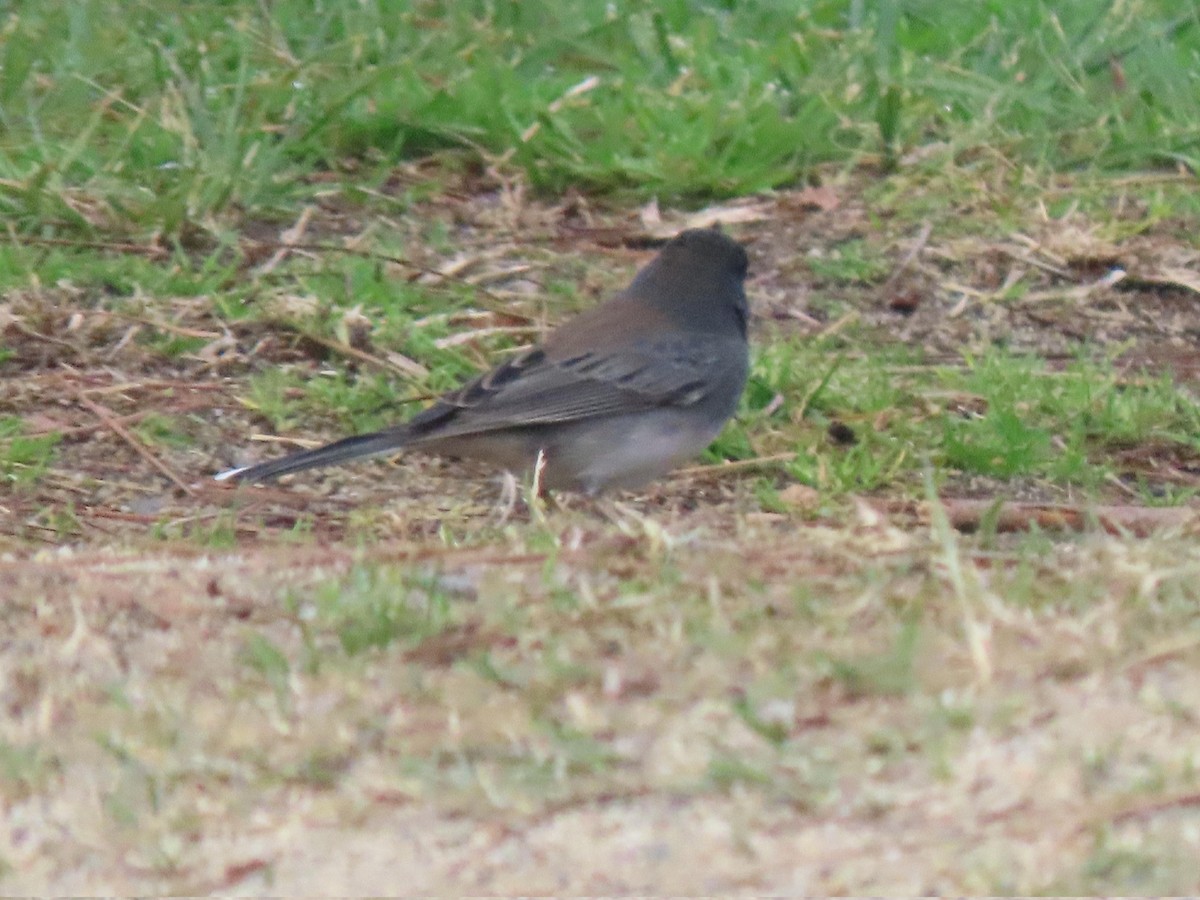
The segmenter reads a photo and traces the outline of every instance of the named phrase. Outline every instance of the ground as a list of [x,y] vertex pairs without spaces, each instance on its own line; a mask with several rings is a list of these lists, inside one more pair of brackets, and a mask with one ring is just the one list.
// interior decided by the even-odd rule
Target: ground
[[[0,499],[0,656],[5,714],[0,740],[0,881],[6,893],[991,893],[1199,891],[1200,558],[1195,513],[1200,267],[1194,220],[1147,207],[1195,187],[1189,174],[1162,173],[1085,183],[1000,170],[936,177],[827,172],[821,184],[693,210],[537,198],[496,173],[445,175],[398,214],[366,213],[330,197],[290,223],[240,222],[239,244],[211,254],[219,269],[211,291],[151,289],[115,263],[111,279],[51,277],[61,247],[46,243],[39,275],[0,303],[9,490]],[[710,456],[640,493],[600,501],[522,496],[506,507],[495,472],[415,454],[245,489],[211,482],[216,471],[406,413],[398,398],[429,396],[620,286],[666,234],[717,220],[750,247],[756,369],[742,414]],[[170,272],[176,251],[151,243],[89,249]],[[396,171],[397,193],[429,177],[417,164]],[[386,304],[411,291],[417,308],[394,320]],[[347,302],[322,308],[329,276]]]

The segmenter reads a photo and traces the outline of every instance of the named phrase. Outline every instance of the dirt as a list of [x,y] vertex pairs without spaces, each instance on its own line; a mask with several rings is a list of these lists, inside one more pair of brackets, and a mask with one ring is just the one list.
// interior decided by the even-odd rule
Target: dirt
[[[380,540],[396,560],[440,551],[446,533],[479,551],[507,528],[494,475],[460,463],[420,457],[247,492],[211,482],[210,475],[255,453],[266,455],[285,447],[242,401],[248,375],[265,367],[349,365],[396,374],[398,363],[365,335],[331,347],[265,321],[220,321],[204,298],[153,297],[114,312],[108,289],[62,284],[11,292],[0,304],[0,325],[9,354],[0,364],[0,415],[19,417],[27,435],[62,434],[53,463],[39,478],[0,495],[3,697],[13,724],[4,746],[74,734],[51,771],[7,792],[21,812],[8,822],[0,848],[0,876],[6,890],[50,892],[442,893],[760,892],[783,893],[994,891],[1009,885],[1054,889],[1063,858],[1086,858],[1101,824],[1119,843],[1123,830],[1183,828],[1180,853],[1192,852],[1195,795],[1178,794],[1161,808],[1134,802],[1098,813],[1075,762],[1098,718],[1115,741],[1122,727],[1143,728],[1146,747],[1179,746],[1195,736],[1192,719],[1169,728],[1146,712],[1146,678],[1187,707],[1197,694],[1196,671],[1171,655],[1152,674],[1088,664],[1084,674],[1020,683],[1026,716],[1007,739],[979,731],[968,738],[948,775],[890,770],[888,778],[843,785],[839,802],[816,810],[769,803],[736,788],[725,795],[619,794],[528,816],[450,812],[433,797],[416,800],[375,788],[366,761],[351,765],[350,802],[301,786],[272,790],[270,802],[193,829],[184,856],[206,861],[178,869],[124,850],[109,852],[103,817],[76,821],[55,850],[44,832],[72,819],[72,792],[88,793],[96,746],[74,732],[92,695],[112,672],[169,664],[177,676],[195,661],[197,697],[220,678],[223,656],[211,648],[247,623],[276,623],[286,590],[343,575],[354,562],[346,543]],[[538,283],[551,277],[576,280],[580,306],[615,288],[647,256],[646,244],[679,225],[720,218],[750,247],[757,341],[782,332],[819,336],[853,316],[877,342],[921,347],[931,362],[950,362],[998,343],[1065,363],[1083,348],[1116,348],[1129,377],[1165,372],[1190,387],[1200,381],[1200,250],[1186,228],[1171,222],[1117,242],[1083,216],[1029,218],[1021,228],[966,235],[954,227],[954,209],[937,222],[878,217],[864,184],[848,183],[813,201],[804,192],[755,198],[693,214],[604,209],[577,198],[543,204],[496,185],[462,185],[416,207],[397,225],[413,238],[405,262],[378,260],[387,278],[484,284],[483,313],[467,327],[528,327],[530,337],[565,311],[545,309]],[[798,525],[757,510],[734,476],[711,471],[678,473],[627,504],[671,533],[737,534],[749,517],[785,547],[818,524],[873,529],[877,512],[896,499],[895,528],[929,522],[905,497],[874,496],[849,525],[818,516]],[[1124,469],[1188,487],[1200,484],[1198,455],[1176,444],[1145,442],[1117,454]],[[821,279],[807,261],[866,239],[891,265],[868,283]],[[270,285],[276,225],[247,226],[241,271],[252,295]],[[330,205],[312,212],[304,239],[313,247],[365,231],[349,211]],[[189,440],[148,444],[132,430],[155,414],[170,418]],[[417,240],[431,221],[444,224],[458,259]],[[71,684],[48,693],[41,679],[56,657],[69,663]],[[995,484],[962,479],[945,498],[986,496]],[[335,423],[304,422],[295,431],[317,440],[337,436]],[[585,556],[613,535],[582,527],[578,538]],[[162,353],[164,336],[192,342],[186,353]],[[571,516],[608,516],[567,498]],[[1027,500],[1056,499],[1031,486]],[[291,251],[319,262],[322,250]],[[1177,872],[1165,884],[1190,884]]]

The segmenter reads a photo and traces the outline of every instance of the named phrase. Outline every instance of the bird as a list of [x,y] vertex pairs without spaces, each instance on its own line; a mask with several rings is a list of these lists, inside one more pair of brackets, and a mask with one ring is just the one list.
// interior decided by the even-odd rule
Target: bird
[[608,490],[640,488],[699,453],[713,441],[738,406],[749,372],[748,303],[744,287],[749,261],[743,246],[717,228],[682,230],[616,295],[554,328],[541,344],[528,349],[436,401],[404,423],[254,465],[226,470],[216,479],[250,483],[272,480],[284,475],[405,449],[488,462],[515,473],[538,468],[540,487],[595,496]]

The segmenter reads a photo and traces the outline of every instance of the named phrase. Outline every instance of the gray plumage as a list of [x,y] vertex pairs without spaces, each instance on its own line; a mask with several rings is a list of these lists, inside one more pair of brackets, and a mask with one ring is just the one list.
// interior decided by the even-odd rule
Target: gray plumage
[[448,456],[482,459],[516,472],[532,468],[540,450],[544,455],[543,485],[595,494],[610,488],[640,486],[707,447],[736,408],[748,375],[747,302],[743,287],[748,263],[744,248],[718,230],[687,230],[669,242],[620,294],[556,328],[544,342],[443,397],[405,423],[257,465],[225,472],[216,478],[250,482],[270,480],[286,474],[407,448]]

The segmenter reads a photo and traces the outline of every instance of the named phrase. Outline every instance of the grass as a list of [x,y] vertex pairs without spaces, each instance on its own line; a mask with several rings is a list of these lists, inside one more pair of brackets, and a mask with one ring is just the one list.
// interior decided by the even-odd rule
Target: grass
[[[1194,454],[1200,409],[1191,393],[1168,376],[1131,373],[1113,362],[1118,354],[1081,351],[1064,365],[994,346],[955,365],[926,365],[907,348],[881,348],[865,355],[853,348],[873,339],[868,330],[853,327],[835,337],[816,341],[770,336],[759,344],[742,413],[706,454],[710,461],[794,452],[797,457],[783,467],[793,478],[820,489],[829,498],[907,484],[917,491],[922,467],[933,463],[941,471],[1009,480],[1030,478],[1065,492],[1079,489],[1095,495],[1114,476],[1137,478],[1137,472],[1114,460],[1114,455],[1145,444],[1162,453]],[[329,434],[385,427],[423,398],[449,388],[477,370],[474,359],[461,350],[436,348],[435,340],[453,329],[444,319],[413,328],[410,309],[402,303],[367,315],[371,341],[387,348],[408,322],[407,339],[398,348],[427,367],[432,375],[418,381],[376,371],[317,366],[307,353],[289,367],[266,366],[247,381],[239,400],[267,428],[283,435],[324,421]],[[53,457],[55,437],[19,437],[20,422],[11,420],[7,445],[12,479],[31,479]],[[195,429],[185,417],[153,414],[135,428],[149,445],[184,447],[196,441]],[[141,341],[143,349],[163,359],[199,349],[192,337],[183,348],[169,332]],[[294,327],[294,334],[339,338],[340,318],[334,313]],[[1182,503],[1191,493],[1150,486],[1145,499]],[[767,417],[762,414],[777,396],[791,401]],[[486,340],[492,357],[509,342]],[[772,492],[770,479],[762,483],[764,499]],[[268,312],[265,322],[279,327]]]
[[[328,193],[330,180],[307,177],[324,169],[364,200],[375,196],[393,161],[456,148],[477,159],[505,158],[539,188],[556,193],[568,187],[688,198],[739,194],[802,181],[815,163],[873,157],[892,165],[913,148],[943,141],[961,156],[986,148],[1015,160],[1066,169],[1196,165],[1199,115],[1194,59],[1200,48],[1200,19],[1162,0],[1112,4],[1095,0],[1056,11],[1036,2],[938,7],[920,1],[867,5],[831,0],[793,9],[778,5],[672,2],[649,9],[642,5],[370,3],[320,7],[298,0],[271,5],[116,4],[107,0],[71,4],[17,3],[10,12],[0,101],[6,138],[0,145],[1,210],[24,234],[162,234],[185,246],[200,232],[221,236],[243,216],[276,218],[296,203]],[[402,212],[404,196],[387,202]]]
[[[0,724],[0,882],[20,893],[346,893],[346,858],[362,891],[458,893],[1194,893],[1199,558],[1192,533],[1200,454],[1194,354],[1200,18],[1165,1],[949,4],[906,2],[441,3],[437,2],[17,3],[0,19],[0,376],[0,572],[4,716]],[[638,497],[501,507],[492,473],[414,455],[235,493],[210,487],[209,473],[302,443],[387,425],[627,283],[659,215],[670,229],[701,205],[729,216],[752,252],[753,370],[741,409],[701,462]],[[1017,503],[1078,511],[1075,531],[1053,518],[1005,519]],[[819,184],[836,203],[813,210],[804,188]],[[999,501],[969,520],[962,504]],[[1139,526],[1129,511],[1169,513]]]
[[[330,553],[302,546],[256,561],[228,555],[207,598],[176,587],[182,606],[161,593],[179,567],[125,557],[143,578],[131,599],[148,615],[204,616],[216,633],[197,645],[179,625],[124,637],[121,611],[103,608],[89,623],[89,643],[98,650],[122,639],[137,669],[113,673],[80,705],[49,758],[34,745],[14,745],[4,775],[8,796],[54,796],[77,816],[70,835],[105,826],[105,845],[147,865],[163,883],[194,885],[212,877],[205,858],[233,867],[278,853],[271,842],[242,850],[215,842],[210,822],[240,815],[287,819],[309,802],[343,825],[348,843],[385,808],[416,809],[428,804],[474,821],[499,821],[536,844],[544,818],[634,803],[629,840],[656,796],[708,823],[740,821],[759,849],[741,871],[771,871],[797,847],[776,842],[769,824],[789,809],[800,832],[849,817],[863,841],[891,841],[906,821],[906,863],[990,890],[1075,890],[1109,884],[1180,890],[1192,877],[1175,863],[1188,844],[1178,831],[1137,830],[1128,818],[1194,789],[1186,715],[1170,715],[1168,700],[1189,709],[1194,699],[1183,658],[1156,670],[1166,693],[1137,689],[1139,662],[1195,636],[1196,556],[1186,538],[1131,544],[1093,535],[1051,549],[1018,543],[983,552],[949,532],[940,542],[911,531],[887,548],[877,535],[808,528],[811,551],[791,559],[746,549],[778,542],[780,526],[726,520],[739,545],[704,537],[687,547],[603,549],[603,528],[568,516],[545,533],[559,549],[530,555],[515,539],[505,548],[522,562],[482,566],[475,551],[445,553],[435,564],[394,561],[395,545]],[[969,577],[971,617],[989,636],[980,658],[966,636],[955,581],[929,562],[950,548]],[[47,667],[64,664],[60,643],[26,654],[27,679],[66,687]],[[55,772],[91,772],[97,791],[75,792]],[[947,835],[923,812],[930,803],[965,832]],[[579,527],[588,531],[588,567],[570,558]],[[894,884],[909,883],[885,860],[874,871]],[[838,838],[826,832],[811,851],[824,860]],[[226,604],[257,596],[250,621]],[[1023,832],[1026,807],[1035,811],[1039,836]],[[316,836],[295,824],[286,840],[307,843]],[[317,550],[327,571],[295,565]],[[71,613],[51,600],[52,629]],[[673,862],[659,876],[692,883]],[[692,835],[724,859],[723,841]],[[93,651],[80,645],[69,663],[80,666]],[[1135,722],[1145,736],[1132,740],[1120,723]],[[605,847],[603,835],[583,831],[577,838]],[[280,603],[279,570],[293,582]]]
[[[1096,490],[1114,471],[1105,461],[1111,452],[1137,441],[1159,441],[1193,453],[1199,408],[1191,393],[1167,377],[1119,374],[1111,359],[1081,356],[1064,367],[996,348],[956,366],[913,366],[907,350],[848,356],[843,346],[857,342],[852,334],[829,343],[773,341],[758,355],[747,400],[750,409],[766,407],[774,396],[802,397],[803,417],[798,419],[794,405],[764,422],[749,412],[743,419],[764,452],[800,450],[790,474],[833,494],[876,489],[915,478],[929,462],[942,470],[1012,479],[1032,477],[1066,489]],[[734,428],[722,437],[715,449],[734,457],[748,448],[749,436]],[[849,427],[846,437],[830,438],[831,422]],[[826,365],[825,375],[814,385],[813,374]],[[773,426],[779,427],[787,437],[777,441]]]
[[34,483],[51,463],[55,446],[59,440],[58,435],[30,436],[23,434],[24,429],[21,420],[16,417],[5,417],[0,420],[0,441],[4,442],[2,455],[0,455],[0,473],[6,483],[15,488]]

